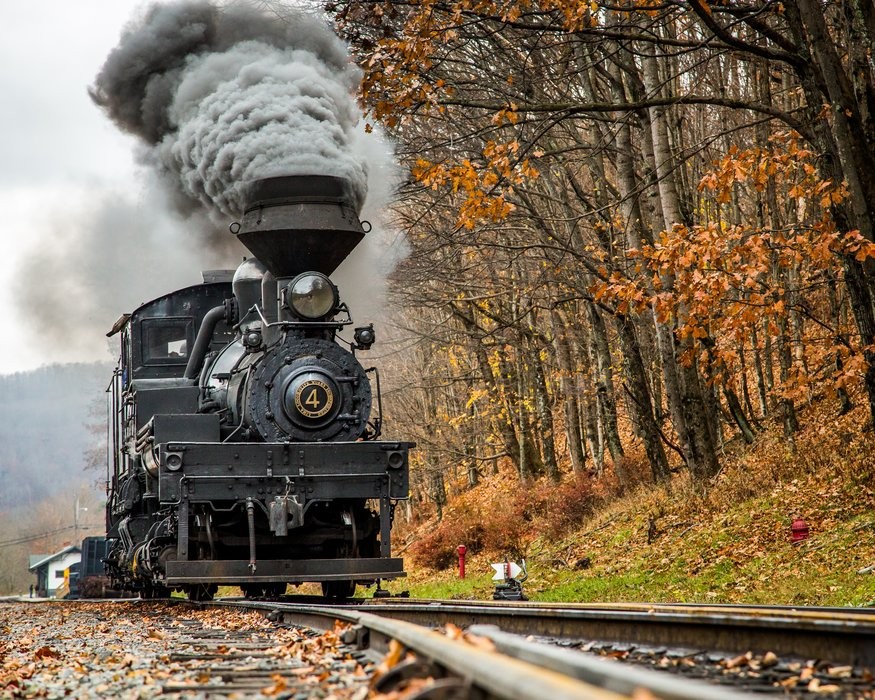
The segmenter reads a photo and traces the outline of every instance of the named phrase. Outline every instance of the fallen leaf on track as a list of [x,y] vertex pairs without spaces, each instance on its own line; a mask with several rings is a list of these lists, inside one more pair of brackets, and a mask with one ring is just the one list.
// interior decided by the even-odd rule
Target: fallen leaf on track
[[48,646],[43,646],[34,653],[34,657],[37,659],[52,658],[59,658],[60,656],[59,652]]

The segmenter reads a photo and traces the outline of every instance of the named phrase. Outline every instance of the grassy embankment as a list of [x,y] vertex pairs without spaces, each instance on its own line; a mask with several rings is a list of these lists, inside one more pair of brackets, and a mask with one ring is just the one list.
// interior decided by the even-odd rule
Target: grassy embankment
[[[619,601],[745,603],[875,606],[875,436],[865,428],[866,412],[861,408],[837,419],[832,402],[823,400],[807,410],[794,450],[773,424],[752,446],[730,444],[723,471],[710,482],[697,488],[681,470],[666,486],[642,485],[606,495],[584,489],[581,496],[593,504],[571,528],[566,521],[573,489],[557,490],[538,482],[538,497],[519,507],[519,482],[508,472],[490,478],[475,490],[458,496],[445,511],[443,522],[428,519],[403,533],[410,544],[405,554],[410,578],[389,586],[394,591],[409,588],[412,597],[489,599],[492,589],[490,562],[499,561],[507,550],[525,554],[531,575],[524,588],[530,599],[548,601]],[[467,559],[468,578],[459,581],[452,552],[468,535],[481,550]],[[792,517],[802,516],[810,527],[810,539],[798,544],[789,542]],[[441,560],[452,565],[442,570],[423,563]]]

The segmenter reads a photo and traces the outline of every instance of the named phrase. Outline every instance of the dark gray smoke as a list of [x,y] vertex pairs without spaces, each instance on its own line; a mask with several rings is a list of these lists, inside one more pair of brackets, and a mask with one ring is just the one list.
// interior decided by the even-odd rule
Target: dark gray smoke
[[352,183],[362,205],[368,185],[365,162],[350,147],[359,113],[353,97],[360,75],[348,58],[346,47],[323,21],[302,12],[286,9],[281,17],[249,4],[220,7],[203,0],[191,0],[172,4],[150,6],[141,18],[127,27],[96,78],[89,94],[120,128],[139,137],[146,148],[145,160],[155,166],[184,202],[202,204],[214,213],[234,217],[241,213],[243,189],[247,180],[282,174],[324,174],[345,177]]

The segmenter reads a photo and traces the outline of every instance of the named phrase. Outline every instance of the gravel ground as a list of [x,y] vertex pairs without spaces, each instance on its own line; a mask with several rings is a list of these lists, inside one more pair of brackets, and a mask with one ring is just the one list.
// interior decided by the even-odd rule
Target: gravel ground
[[178,605],[170,611],[159,603],[137,600],[120,602],[0,603],[0,698],[120,698],[124,699],[167,698],[258,698],[362,700],[369,695],[368,683],[374,667],[360,654],[341,642],[342,627],[322,634],[305,628],[278,627],[259,614],[223,609],[200,609]]
[[638,664],[721,685],[767,697],[774,696],[798,700],[813,700],[819,698],[839,698],[843,700],[875,700],[875,677],[870,669],[833,664],[825,660],[782,658],[770,652],[763,654],[748,653],[735,655],[697,650],[590,642],[553,641],[558,645],[574,648],[618,661]]

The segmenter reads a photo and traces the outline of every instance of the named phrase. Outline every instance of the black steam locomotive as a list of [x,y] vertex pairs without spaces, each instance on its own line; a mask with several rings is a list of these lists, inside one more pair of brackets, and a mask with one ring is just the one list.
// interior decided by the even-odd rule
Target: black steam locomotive
[[352,340],[342,345],[337,335],[353,321],[329,276],[365,235],[347,182],[328,176],[288,176],[258,180],[250,184],[243,219],[231,229],[254,255],[233,271],[204,273],[204,283],[164,295],[121,317],[108,335],[120,334],[121,356],[111,386],[112,451],[107,512],[107,571],[115,587],[139,591],[143,597],[164,597],[173,589],[186,591],[192,600],[211,599],[220,584],[239,585],[247,596],[277,595],[290,583],[321,582],[324,596],[351,596],[356,586],[404,576],[402,560],[391,556],[390,532],[395,501],[408,497],[408,452],[412,443],[381,441],[379,378],[374,368],[365,370],[354,355],[374,343],[373,325],[354,327]]

